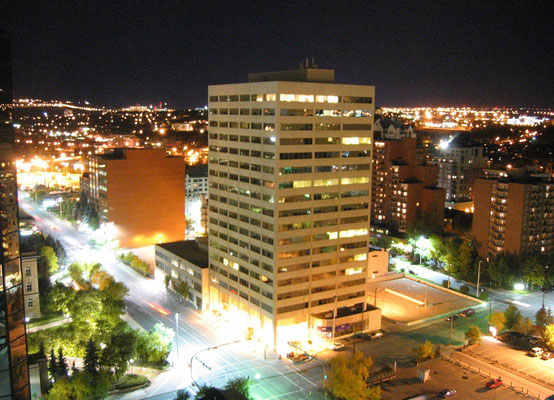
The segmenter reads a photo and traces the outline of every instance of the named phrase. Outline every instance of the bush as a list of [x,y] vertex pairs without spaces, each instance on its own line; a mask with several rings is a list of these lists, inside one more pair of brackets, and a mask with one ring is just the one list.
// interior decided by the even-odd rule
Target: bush
[[143,385],[150,381],[145,376],[139,375],[123,375],[114,385],[114,389],[121,390],[128,389],[134,387]]
[[460,286],[460,292],[463,294],[468,294],[469,292],[469,287],[464,285]]
[[119,255],[118,258],[125,264],[145,276],[148,276],[150,273],[150,265],[146,262],[131,252],[125,253]]
[[442,283],[443,287],[448,288],[450,287],[449,282],[448,280],[443,280]]

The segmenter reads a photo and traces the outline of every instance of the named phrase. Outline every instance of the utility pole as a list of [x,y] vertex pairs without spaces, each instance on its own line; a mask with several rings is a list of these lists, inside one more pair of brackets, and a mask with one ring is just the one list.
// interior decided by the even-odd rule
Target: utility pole
[[453,330],[453,314],[451,311],[450,322],[450,332],[449,341],[449,345],[451,345],[452,336]]
[[478,270],[477,284],[476,291],[476,297],[479,298],[479,291],[480,275],[482,260],[479,261]]

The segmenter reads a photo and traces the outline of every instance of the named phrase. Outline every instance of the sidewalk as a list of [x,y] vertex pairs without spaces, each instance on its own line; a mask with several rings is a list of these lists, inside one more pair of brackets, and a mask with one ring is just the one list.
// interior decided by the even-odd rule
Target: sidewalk
[[62,320],[61,320],[42,325],[40,325],[35,327],[29,328],[26,330],[27,334],[36,332],[42,330],[51,328],[62,325],[67,324],[72,322],[72,318],[67,318]]

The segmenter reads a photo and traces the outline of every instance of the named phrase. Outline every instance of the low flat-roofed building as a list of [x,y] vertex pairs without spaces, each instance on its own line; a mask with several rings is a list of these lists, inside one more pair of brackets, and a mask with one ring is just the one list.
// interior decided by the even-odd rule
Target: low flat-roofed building
[[173,280],[187,283],[189,288],[188,299],[199,310],[206,310],[209,297],[209,277],[207,240],[196,240],[187,240],[164,243],[155,245],[156,273],[161,272],[170,276]]

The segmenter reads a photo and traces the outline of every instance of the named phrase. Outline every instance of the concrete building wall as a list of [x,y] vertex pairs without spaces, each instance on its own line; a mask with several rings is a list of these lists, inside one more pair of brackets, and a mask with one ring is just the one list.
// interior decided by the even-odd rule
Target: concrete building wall
[[[241,84],[209,86],[210,176],[210,266],[214,288],[212,300],[242,318],[262,320],[263,331],[269,325],[277,336],[277,326],[283,327],[283,336],[296,331],[286,329],[294,325],[307,324],[311,314],[332,310],[334,297],[338,298],[338,307],[350,306],[365,301],[365,283],[368,277],[367,263],[368,229],[371,176],[371,154],[374,87],[304,82],[258,82]],[[363,98],[361,103],[352,102],[352,97]]]
[[115,226],[120,247],[137,247],[171,241],[183,240],[185,236],[185,217],[184,213],[185,197],[185,164],[183,159],[179,157],[166,157],[164,150],[138,149],[124,149],[124,159],[99,159],[99,163],[105,164],[105,177],[106,189],[99,188],[100,204],[100,214],[105,222],[113,222]]
[[38,278],[37,261],[37,256],[22,256],[23,285],[24,291],[25,313],[26,317],[31,318],[37,318],[41,316],[40,307]]
[[522,249],[523,221],[525,209],[525,197],[526,185],[517,183],[509,183],[507,191],[506,212],[504,236],[504,251],[514,254],[519,254]]
[[[433,196],[428,195],[435,190],[438,180],[438,167],[433,165],[426,165],[417,144],[416,137],[397,140],[377,140],[374,144],[373,176],[372,181],[372,225],[385,227],[403,232],[419,218],[426,217],[438,224],[442,223],[444,216],[444,190],[435,191]],[[442,201],[442,204],[434,201]]]
[[554,184],[548,179],[523,181],[511,181],[507,178],[487,179],[480,178],[475,180],[475,200],[472,232],[479,244],[479,256],[484,257],[504,252],[516,254],[552,254],[554,250]]

